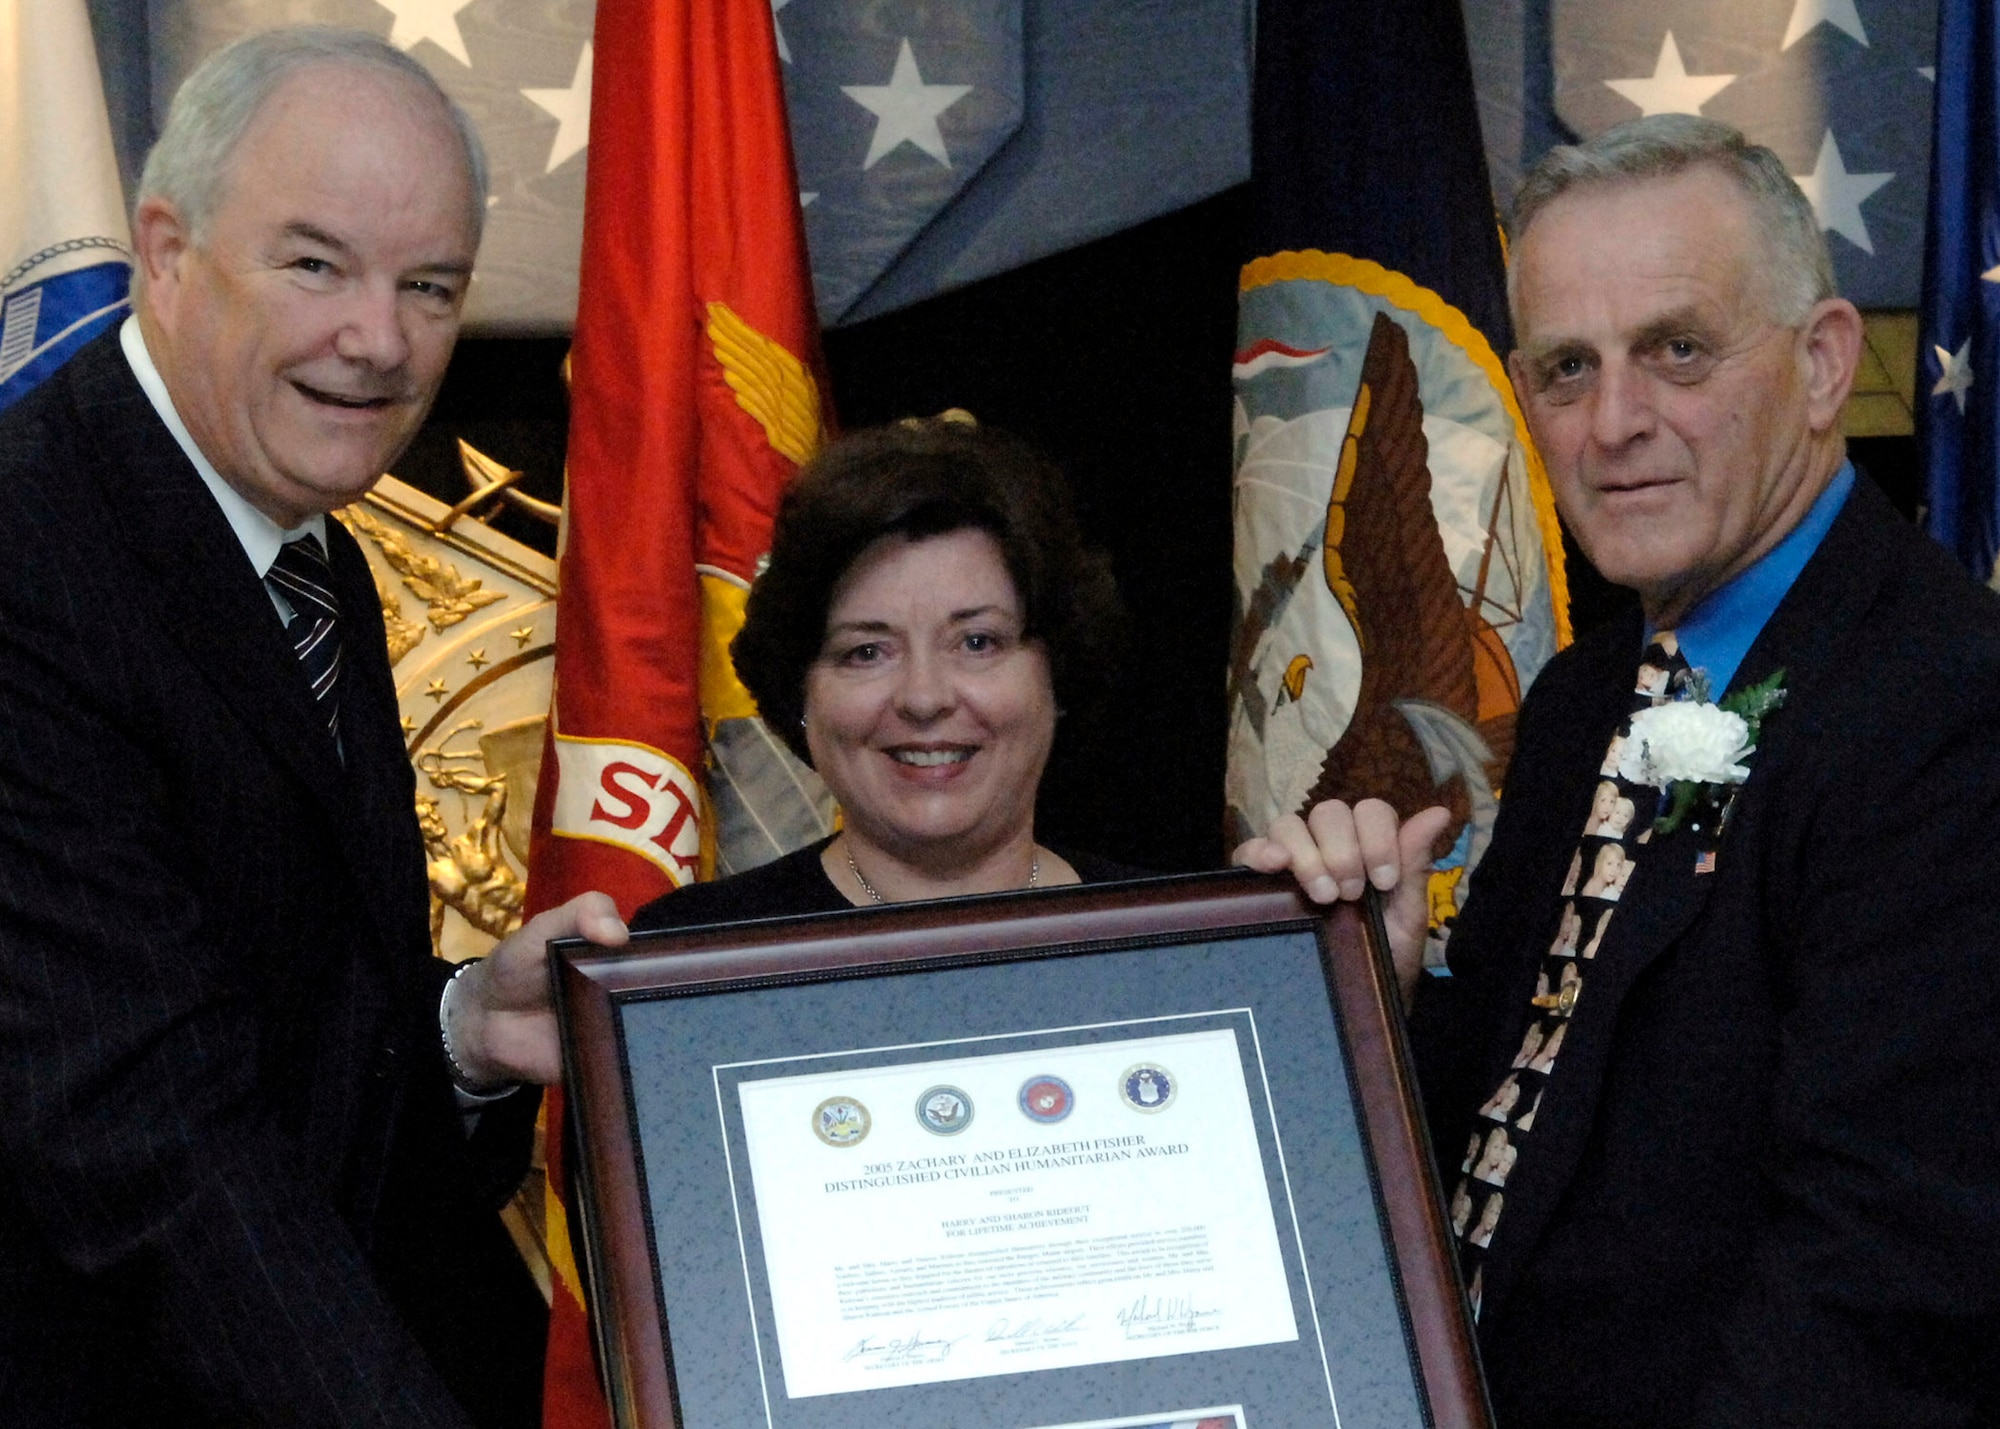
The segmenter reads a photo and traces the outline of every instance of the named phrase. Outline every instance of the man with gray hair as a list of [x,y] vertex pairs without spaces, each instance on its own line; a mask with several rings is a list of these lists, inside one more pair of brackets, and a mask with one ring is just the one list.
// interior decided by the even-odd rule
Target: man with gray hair
[[10,1424],[451,1425],[537,1421],[535,1298],[493,1212],[524,1170],[536,1083],[557,1074],[542,947],[550,936],[625,937],[608,899],[591,894],[539,918],[456,978],[430,955],[425,870],[377,597],[360,549],[328,513],[365,493],[421,424],[450,358],[484,215],[483,163],[474,131],[420,65],[372,35],[304,28],[256,35],[211,59],[177,96],[135,205],[135,314],[0,418],[0,1106],[0,1418]]
[[[1382,889],[1460,1258],[1501,1426],[1992,1424],[2000,1391],[2000,906],[1992,894],[1992,835],[2000,821],[2000,609],[1847,463],[1840,419],[1860,355],[1860,316],[1835,293],[1818,221],[1777,157],[1712,120],[1662,115],[1551,153],[1522,186],[1509,282],[1518,346],[1509,367],[1567,525],[1599,572],[1638,593],[1638,608],[1551,660],[1524,701],[1497,827],[1450,942],[1450,977],[1419,977],[1429,850],[1443,812],[1325,803],[1238,851],[1242,862],[1292,870],[1322,902]],[[1593,816],[1606,785],[1635,817]]]

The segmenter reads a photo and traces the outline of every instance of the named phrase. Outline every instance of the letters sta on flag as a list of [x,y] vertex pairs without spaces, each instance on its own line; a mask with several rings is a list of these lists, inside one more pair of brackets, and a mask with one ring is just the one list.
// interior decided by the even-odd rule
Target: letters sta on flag
[[553,812],[553,825],[569,837],[606,843],[650,861],[677,886],[694,880],[700,865],[702,841],[699,786],[685,766],[667,754],[644,744],[623,740],[574,738],[558,735],[554,743],[559,770]]

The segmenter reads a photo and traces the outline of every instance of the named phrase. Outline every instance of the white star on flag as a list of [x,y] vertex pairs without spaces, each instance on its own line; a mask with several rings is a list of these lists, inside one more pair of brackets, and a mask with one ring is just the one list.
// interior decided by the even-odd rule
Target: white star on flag
[[563,89],[537,88],[520,90],[523,96],[558,120],[559,126],[544,173],[552,172],[570,157],[584,149],[588,144],[593,52],[592,42],[585,41],[570,86]]
[[1872,256],[1874,249],[1860,207],[1861,203],[1895,176],[1893,172],[1853,174],[1847,171],[1830,128],[1825,134],[1814,170],[1810,175],[1793,176],[1812,204],[1823,229],[1838,233]]
[[470,69],[471,63],[456,16],[470,4],[472,0],[374,0],[395,17],[388,40],[392,44],[408,52],[423,39],[428,39]]
[[1949,394],[1954,398],[1961,417],[1966,410],[1967,393],[1974,383],[1974,377],[1969,358],[1971,339],[1969,336],[1955,353],[1948,353],[1944,347],[1934,345],[1933,350],[1941,366],[1941,375],[1931,392],[1933,397]]
[[1700,115],[1702,105],[1737,78],[1736,74],[1689,76],[1672,33],[1667,31],[1651,77],[1603,81],[1607,86],[1640,108],[1642,116],[1675,113]]
[[908,38],[903,38],[890,82],[885,85],[842,85],[844,94],[877,115],[876,128],[862,168],[867,169],[907,141],[949,168],[950,161],[936,117],[972,90],[970,85],[924,84]]
[[783,30],[778,21],[778,13],[792,0],[770,0],[777,51],[782,62],[789,64],[792,60]]
[[1780,49],[1785,51],[1821,23],[1832,24],[1866,47],[1869,43],[1856,9],[1855,0],[1794,0],[1794,5]]

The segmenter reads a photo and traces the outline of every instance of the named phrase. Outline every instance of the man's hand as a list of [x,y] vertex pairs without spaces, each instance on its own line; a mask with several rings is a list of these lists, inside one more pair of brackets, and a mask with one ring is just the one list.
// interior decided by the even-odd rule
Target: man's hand
[[560,1060],[556,1020],[550,999],[546,944],[551,939],[578,935],[602,947],[624,946],[629,934],[609,895],[591,891],[536,916],[494,948],[492,954],[454,980],[447,993],[444,1016],[449,1047],[474,1089],[519,1081],[553,1084],[560,1081]]
[[1369,799],[1352,806],[1333,799],[1313,806],[1305,820],[1289,814],[1277,819],[1264,836],[1247,840],[1235,850],[1231,861],[1266,872],[1292,872],[1309,898],[1318,903],[1358,900],[1370,884],[1383,893],[1384,920],[1406,1009],[1414,995],[1429,919],[1428,892],[1431,846],[1450,820],[1449,811],[1439,806],[1425,809],[1399,825],[1394,809],[1384,801]]

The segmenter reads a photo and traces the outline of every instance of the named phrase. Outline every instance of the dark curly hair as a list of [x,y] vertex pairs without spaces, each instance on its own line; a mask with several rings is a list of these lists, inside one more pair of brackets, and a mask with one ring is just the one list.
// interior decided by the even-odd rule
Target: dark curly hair
[[1017,437],[960,421],[934,418],[857,431],[831,444],[810,462],[784,496],[775,523],[770,557],[749,594],[745,624],[730,647],[736,670],[769,725],[801,759],[811,762],[803,730],[805,680],[822,647],[835,586],[860,554],[878,539],[894,534],[917,540],[971,528],[988,532],[998,545],[1024,611],[1024,637],[1040,642],[1048,659],[1058,708],[1070,710],[1091,706],[1110,685],[1123,614],[1107,559],[1083,545],[1067,483],[1059,471]]

